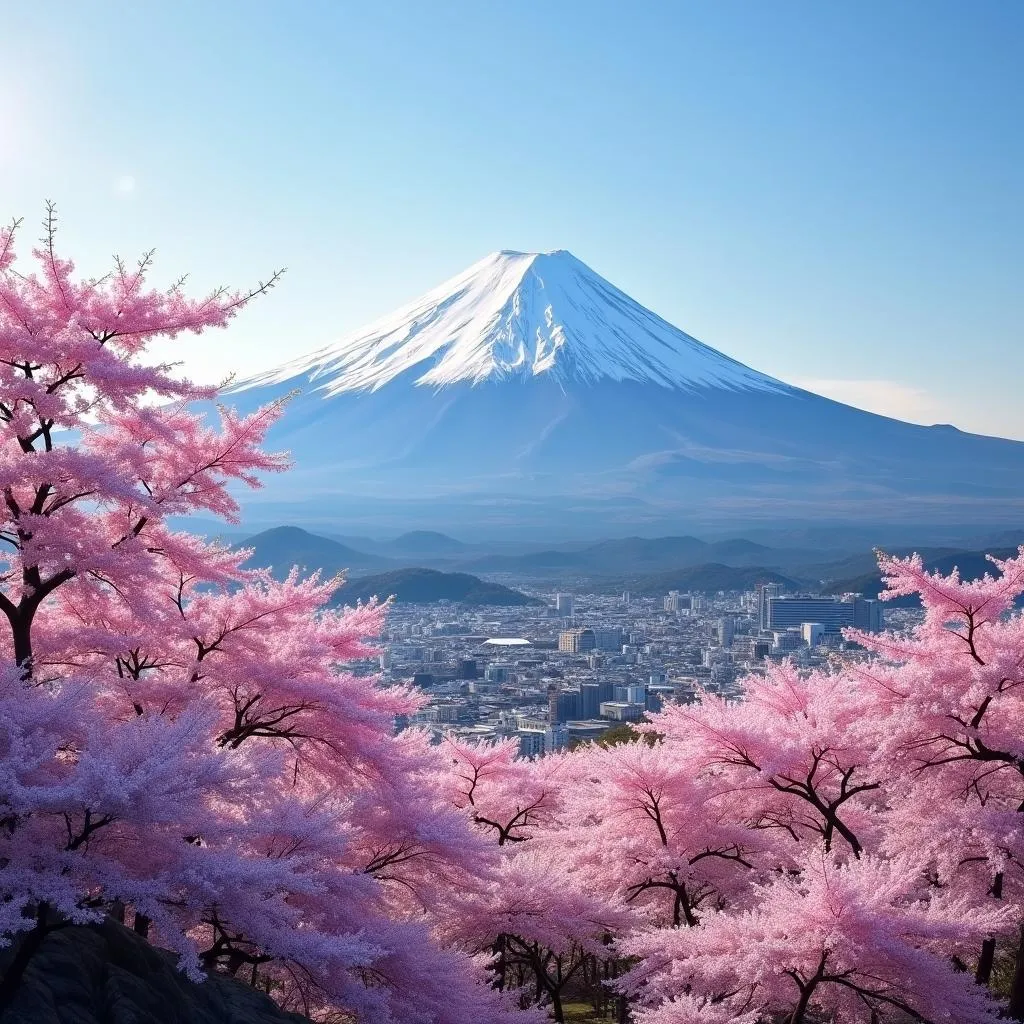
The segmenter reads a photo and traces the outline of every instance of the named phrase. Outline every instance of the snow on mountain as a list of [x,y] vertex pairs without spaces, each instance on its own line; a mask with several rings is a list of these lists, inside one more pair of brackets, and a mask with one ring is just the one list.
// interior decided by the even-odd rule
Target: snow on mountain
[[631,299],[565,250],[546,253],[495,252],[406,306],[331,345],[245,383],[244,387],[277,383],[306,375],[328,396],[351,391],[374,391],[412,370],[416,385],[437,388],[461,382],[476,384],[488,380],[545,376],[563,383],[591,383],[601,379],[643,381],[673,388],[713,387],[734,390],[786,391],[787,386],[734,360],[692,338]]

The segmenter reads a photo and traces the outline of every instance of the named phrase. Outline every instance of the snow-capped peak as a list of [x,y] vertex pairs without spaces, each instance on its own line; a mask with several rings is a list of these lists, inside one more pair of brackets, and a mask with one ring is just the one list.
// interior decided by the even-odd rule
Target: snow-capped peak
[[406,373],[416,385],[440,388],[460,382],[477,384],[487,380],[548,375],[563,384],[591,383],[604,378],[650,382],[671,388],[724,387],[733,390],[786,391],[788,386],[707,347],[629,298],[567,251],[527,253],[503,250],[488,256],[411,303],[328,346],[248,382],[243,387],[277,383],[305,375],[328,394],[377,389]]

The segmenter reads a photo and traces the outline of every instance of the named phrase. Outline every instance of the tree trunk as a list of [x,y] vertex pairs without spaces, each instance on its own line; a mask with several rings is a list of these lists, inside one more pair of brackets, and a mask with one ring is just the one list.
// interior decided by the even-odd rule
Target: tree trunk
[[787,1024],[804,1024],[807,1011],[814,988],[813,984],[808,983],[801,986],[800,993],[800,998],[796,1007],[788,1019]]
[[[988,985],[990,980],[996,945],[995,936],[988,936],[983,942],[976,974],[976,983]],[[998,899],[1002,898],[1003,880],[1003,872],[998,872],[994,877],[990,893],[994,898]]]
[[1014,976],[1010,993],[1008,1013],[1011,1018],[1020,1021],[1024,1021],[1024,924],[1020,929]]
[[564,1024],[564,1016],[562,1003],[559,988],[552,987],[551,992],[553,1017],[556,1024]]
[[975,977],[976,983],[988,986],[994,961],[994,956],[996,945],[994,937],[988,937],[983,941],[980,955]]
[[14,661],[22,670],[23,678],[27,680],[32,677],[32,646],[30,624],[25,622],[20,616],[17,621],[11,620]]
[[151,923],[151,919],[137,911],[134,918],[133,931],[148,940]]
[[617,1024],[628,1024],[629,1015],[628,1010],[628,1000],[625,994],[620,994],[617,998]]

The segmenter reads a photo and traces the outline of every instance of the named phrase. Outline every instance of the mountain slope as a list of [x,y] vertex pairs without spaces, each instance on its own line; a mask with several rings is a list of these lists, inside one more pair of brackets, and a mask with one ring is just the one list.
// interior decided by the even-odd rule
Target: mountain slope
[[270,529],[246,539],[238,547],[251,548],[254,552],[245,564],[247,568],[271,568],[276,578],[285,577],[294,565],[306,572],[320,571],[329,577],[345,570],[367,570],[384,568],[395,563],[386,558],[357,551],[340,543],[293,526],[283,526]]
[[1024,508],[1024,443],[967,434],[948,426],[922,427],[871,414],[786,385],[707,347],[645,309],[568,253],[496,253],[388,317],[325,348],[246,382],[231,398],[244,411],[299,389],[269,443],[292,450],[297,465],[286,482],[271,478],[265,491],[245,499],[248,521],[323,522],[327,514],[346,521],[354,531],[453,530],[464,535],[548,533],[552,523],[615,535],[638,528],[678,533],[711,526],[731,531],[772,522],[971,522],[987,528],[1016,525]]

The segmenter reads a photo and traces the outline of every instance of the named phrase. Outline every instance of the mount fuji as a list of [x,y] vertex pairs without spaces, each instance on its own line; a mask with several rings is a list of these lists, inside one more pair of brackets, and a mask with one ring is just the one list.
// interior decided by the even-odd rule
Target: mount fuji
[[246,520],[338,523],[401,530],[411,526],[567,534],[573,525],[586,534],[695,525],[735,527],[786,520],[1016,524],[1024,507],[1024,443],[964,433],[948,425],[921,427],[862,411],[788,385],[708,347],[644,308],[565,250],[546,253],[496,252],[406,306],[333,344],[239,384],[229,401],[245,410],[291,392],[294,397],[269,444],[292,451],[295,469],[245,505]]

